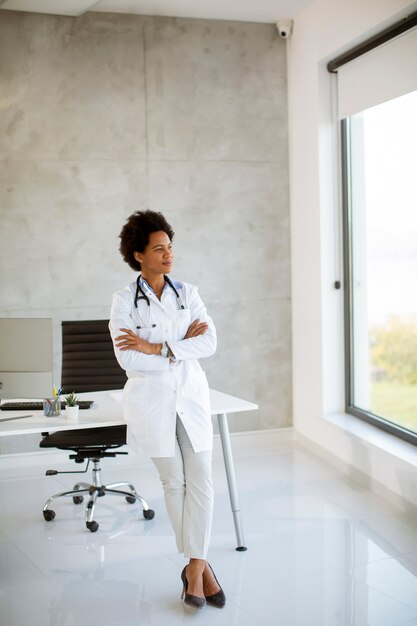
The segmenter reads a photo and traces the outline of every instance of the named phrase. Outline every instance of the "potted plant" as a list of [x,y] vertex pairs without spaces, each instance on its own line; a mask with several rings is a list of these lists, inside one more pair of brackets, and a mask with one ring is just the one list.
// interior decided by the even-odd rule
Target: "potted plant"
[[79,406],[78,403],[78,397],[73,390],[73,392],[69,393],[65,395],[66,407],[66,417],[73,419],[78,419]]

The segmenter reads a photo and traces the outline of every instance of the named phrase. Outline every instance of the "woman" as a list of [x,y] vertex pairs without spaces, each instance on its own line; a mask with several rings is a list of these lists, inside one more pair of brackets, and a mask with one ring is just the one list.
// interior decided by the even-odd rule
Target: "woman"
[[131,268],[140,272],[138,279],[113,295],[110,328],[117,360],[128,376],[124,394],[124,411],[127,424],[127,440],[130,447],[150,456],[158,471],[162,482],[167,509],[175,533],[178,550],[191,560],[181,574],[184,603],[202,609],[206,603],[221,608],[225,605],[225,596],[206,558],[210,536],[213,506],[213,494],[211,474],[212,442],[212,424],[210,415],[209,390],[205,375],[197,359],[210,356],[215,352],[217,340],[215,328],[195,287],[169,278],[173,261],[172,241],[174,233],[162,214],[150,211],[135,212],[129,217],[120,234],[120,252]]

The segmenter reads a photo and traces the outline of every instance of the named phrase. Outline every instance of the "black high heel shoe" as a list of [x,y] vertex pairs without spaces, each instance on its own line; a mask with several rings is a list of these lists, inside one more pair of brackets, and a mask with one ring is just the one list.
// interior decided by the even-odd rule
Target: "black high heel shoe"
[[211,571],[216,581],[219,586],[219,591],[214,594],[209,596],[205,596],[206,603],[217,608],[223,608],[226,602],[226,598],[223,590],[219,583],[215,574],[210,564],[208,562],[207,564]]
[[196,596],[188,593],[188,581],[186,577],[186,568],[185,566],[181,574],[181,579],[183,583],[183,589],[181,597],[187,605],[197,609],[203,609],[206,603],[206,599],[203,597]]

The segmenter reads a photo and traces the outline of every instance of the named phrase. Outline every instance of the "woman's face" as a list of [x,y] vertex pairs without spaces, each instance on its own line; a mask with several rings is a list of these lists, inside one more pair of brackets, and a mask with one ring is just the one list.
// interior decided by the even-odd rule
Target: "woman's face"
[[148,274],[166,274],[170,272],[172,268],[173,259],[172,244],[167,234],[163,231],[158,231],[150,234],[148,244],[143,252],[134,252],[134,257],[141,265],[141,271],[144,275]]

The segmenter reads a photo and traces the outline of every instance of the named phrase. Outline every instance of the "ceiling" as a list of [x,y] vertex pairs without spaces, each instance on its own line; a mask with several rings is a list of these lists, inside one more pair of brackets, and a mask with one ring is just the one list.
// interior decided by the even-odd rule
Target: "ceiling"
[[79,16],[88,11],[95,11],[150,15],[228,20],[273,23],[279,19],[293,19],[298,12],[314,1],[312,0],[0,0],[0,9],[52,14],[56,15]]

